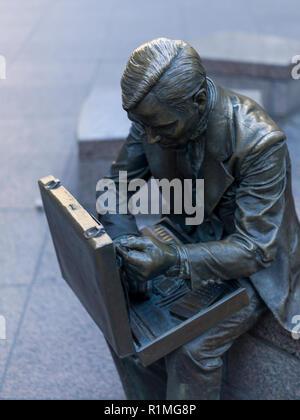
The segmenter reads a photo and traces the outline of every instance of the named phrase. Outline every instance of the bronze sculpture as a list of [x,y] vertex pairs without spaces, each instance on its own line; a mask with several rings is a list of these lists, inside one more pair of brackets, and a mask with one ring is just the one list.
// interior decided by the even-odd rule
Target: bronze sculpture
[[[78,201],[66,190],[59,180],[50,175],[39,180],[39,186],[44,207],[62,275],[65,280],[96,324],[100,329],[116,354],[121,357],[136,355],[145,367],[154,363],[232,315],[249,305],[249,299],[246,289],[240,286],[238,282],[233,280],[199,288],[192,292],[183,281],[172,277],[160,276],[152,281],[152,289],[149,298],[145,299],[145,293],[140,290],[134,295],[122,277],[124,277],[119,265],[114,243],[100,223],[80,205]],[[180,239],[161,224],[141,230],[144,234],[162,242],[181,244]]]
[[196,51],[184,42],[160,38],[139,47],[130,58],[122,78],[123,106],[133,124],[126,142],[107,177],[118,185],[119,170],[126,170],[129,180],[135,178],[147,179],[151,176],[170,179],[203,178],[205,182],[205,221],[197,227],[186,226],[182,221],[185,215],[171,214],[170,219],[191,238],[193,243],[177,246],[161,245],[148,238],[141,238],[133,216],[129,214],[108,214],[99,216],[101,221],[115,242],[123,261],[123,266],[128,278],[141,284],[154,277],[171,269],[194,290],[205,281],[239,279],[247,289],[251,302],[249,306],[148,368],[144,368],[135,357],[121,359],[112,351],[113,356],[127,395],[131,399],[220,399],[222,372],[222,357],[238,337],[253,326],[263,312],[269,309],[284,328],[292,331],[292,317],[300,313],[299,226],[291,190],[291,167],[284,133],[255,102],[248,98],[222,88],[208,78]]

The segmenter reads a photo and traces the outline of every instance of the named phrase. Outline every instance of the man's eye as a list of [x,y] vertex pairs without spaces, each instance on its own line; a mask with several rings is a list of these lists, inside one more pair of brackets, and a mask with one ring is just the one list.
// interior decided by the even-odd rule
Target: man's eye
[[169,124],[161,127],[159,127],[156,129],[160,131],[159,132],[163,134],[166,133],[166,134],[169,133],[169,134],[173,133],[176,128],[178,124],[178,122],[173,122]]
[[167,128],[167,126],[165,127],[161,127],[154,130],[156,133],[161,134],[165,134],[170,133],[174,130],[172,130],[172,127],[168,126]]
[[161,130],[159,133],[159,135],[163,136],[161,137],[171,138],[172,138],[172,137],[174,134],[174,130],[170,130],[171,129],[167,130]]

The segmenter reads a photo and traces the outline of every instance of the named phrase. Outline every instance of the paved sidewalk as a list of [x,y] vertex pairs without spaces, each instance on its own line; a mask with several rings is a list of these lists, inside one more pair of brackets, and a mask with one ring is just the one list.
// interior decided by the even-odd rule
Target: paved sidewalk
[[[103,337],[61,278],[43,213],[36,211],[35,202],[38,197],[37,180],[50,173],[62,179],[64,185],[76,195],[77,185],[75,128],[80,107],[91,88],[96,77],[102,74],[104,86],[116,84],[130,52],[143,42],[161,35],[189,40],[217,31],[236,30],[299,38],[300,9],[298,0],[281,1],[253,0],[247,3],[236,0],[219,1],[187,0],[152,0],[148,2],[135,0],[2,0],[0,7],[0,54],[7,58],[7,80],[0,80],[0,261],[0,315],[5,316],[7,323],[7,341],[0,340],[0,399],[123,399],[124,394]],[[295,141],[292,145],[296,172],[300,176],[295,154],[300,148]],[[296,139],[300,126],[296,118],[290,136]]]

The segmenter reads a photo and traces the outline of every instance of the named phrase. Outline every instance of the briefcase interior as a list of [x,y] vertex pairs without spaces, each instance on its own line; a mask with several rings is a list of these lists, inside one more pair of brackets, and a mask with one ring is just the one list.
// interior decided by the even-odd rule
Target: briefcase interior
[[[144,366],[150,365],[235,313],[249,304],[249,299],[246,290],[233,280],[222,284],[208,286],[203,295],[202,290],[191,292],[184,282],[163,277],[156,279],[151,285],[151,298],[143,301],[130,299],[123,278],[119,271],[115,248],[112,240],[106,233],[102,225],[90,215],[53,175],[39,180],[39,185],[46,215],[63,277],[74,292],[119,357],[124,357],[134,354],[138,355]],[[165,224],[159,224],[152,227],[143,229],[143,233],[168,243],[182,243]]]

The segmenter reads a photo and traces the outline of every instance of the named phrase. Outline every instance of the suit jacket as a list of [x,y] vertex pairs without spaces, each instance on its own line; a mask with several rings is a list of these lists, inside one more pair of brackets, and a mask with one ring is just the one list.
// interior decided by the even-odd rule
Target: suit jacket
[[[216,103],[209,116],[205,145],[205,156],[201,172],[205,185],[205,220],[216,217],[221,221],[223,232],[220,238],[212,236],[211,240],[186,245],[190,266],[192,288],[196,288],[201,280],[218,279],[249,278],[261,297],[283,327],[290,331],[294,328],[292,320],[294,316],[300,314],[300,227],[295,210],[291,187],[291,166],[284,133],[270,118],[258,104],[246,97],[222,88],[215,84],[216,94]],[[134,122],[126,142],[107,176],[117,183],[120,170],[127,170],[129,180],[136,178],[148,179],[152,176],[158,179],[184,177],[181,166],[176,160],[176,152],[161,149],[157,144],[149,145],[143,128]],[[100,218],[112,238],[127,233],[137,233],[134,217],[129,215],[105,215]]]

